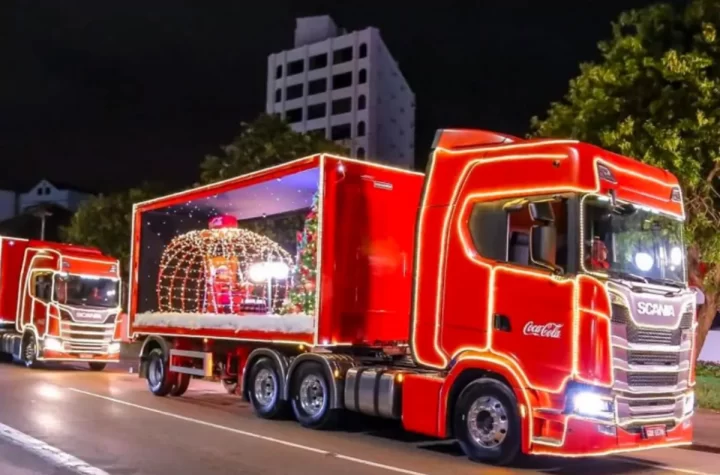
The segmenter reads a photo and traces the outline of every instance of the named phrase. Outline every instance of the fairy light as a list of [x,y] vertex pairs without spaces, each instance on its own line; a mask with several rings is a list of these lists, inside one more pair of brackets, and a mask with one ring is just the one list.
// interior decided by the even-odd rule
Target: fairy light
[[276,273],[262,279],[268,285],[257,286],[252,277],[256,276],[258,265],[266,265],[273,271],[278,264],[291,268],[294,264],[291,255],[270,238],[245,229],[224,227],[215,229],[194,230],[175,237],[164,250],[160,261],[156,291],[159,311],[171,313],[241,313],[245,311],[265,311],[272,312],[278,309],[286,299],[290,280]]

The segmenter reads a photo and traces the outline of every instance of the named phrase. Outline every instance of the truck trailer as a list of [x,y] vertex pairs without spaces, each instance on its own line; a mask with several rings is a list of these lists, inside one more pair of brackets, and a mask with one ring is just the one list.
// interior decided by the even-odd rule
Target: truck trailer
[[94,248],[52,242],[0,236],[0,352],[33,368],[44,362],[86,362],[91,370],[102,371],[109,362],[118,362],[120,353],[120,308],[119,301],[121,280],[118,260],[104,255]]
[[134,205],[128,338],[142,341],[139,373],[155,396],[183,395],[192,378],[220,378],[227,389],[247,399],[260,417],[271,419],[293,415],[302,426],[315,429],[334,428],[348,411],[401,421],[406,430],[438,438],[456,438],[471,460],[508,465],[521,454],[581,457],[691,444],[694,407],[694,365],[695,295],[688,287],[682,231],[685,211],[678,179],[664,170],[573,140],[523,139],[481,130],[442,130],[437,132],[426,174],[321,153],[227,180]]

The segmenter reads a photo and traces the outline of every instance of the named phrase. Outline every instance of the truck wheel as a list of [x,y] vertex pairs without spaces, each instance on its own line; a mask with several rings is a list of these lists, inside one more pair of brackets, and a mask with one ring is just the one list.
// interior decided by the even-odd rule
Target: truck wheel
[[331,402],[330,381],[321,364],[311,361],[300,365],[294,374],[291,394],[293,411],[299,423],[304,427],[321,430],[328,430],[336,426],[339,418],[339,410],[330,409]]
[[238,386],[238,384],[237,380],[229,379],[222,379],[222,385],[225,390],[226,390],[228,394],[235,394]]
[[506,465],[513,462],[520,455],[521,435],[521,427],[516,397],[510,388],[495,379],[481,378],[469,384],[461,393],[457,401],[453,417],[454,434],[465,453],[471,460],[499,465]]
[[89,362],[89,366],[90,370],[95,371],[102,371],[106,368],[107,364],[108,363],[100,362]]
[[176,381],[169,393],[172,396],[178,397],[183,395],[187,390],[189,386],[191,379],[191,375],[183,373],[177,373]]
[[40,365],[37,360],[37,341],[33,333],[28,333],[23,346],[22,355],[22,361],[24,365],[28,368],[36,368]]
[[173,386],[173,382],[170,377],[168,364],[163,357],[162,349],[155,348],[148,355],[149,360],[148,363],[147,378],[149,390],[156,396],[165,396],[169,394]]
[[281,417],[285,411],[286,407],[285,401],[281,400],[280,387],[281,379],[276,367],[269,358],[260,358],[253,364],[250,375],[248,391],[251,403],[254,409],[259,416],[268,419],[275,419]]

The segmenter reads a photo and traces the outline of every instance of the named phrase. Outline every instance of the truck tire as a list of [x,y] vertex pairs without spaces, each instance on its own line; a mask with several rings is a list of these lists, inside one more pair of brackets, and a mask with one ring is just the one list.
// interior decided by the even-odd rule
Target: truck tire
[[149,391],[158,397],[167,396],[170,392],[174,383],[170,375],[168,362],[166,361],[160,348],[155,348],[148,354],[148,363],[147,378]]
[[237,380],[229,379],[222,379],[221,383],[222,383],[223,388],[225,389],[228,394],[235,394],[237,390],[238,384]]
[[91,371],[98,371],[96,372],[102,371],[106,368],[107,364],[108,363],[100,362],[89,362],[88,364]]
[[27,333],[23,343],[21,357],[23,364],[28,368],[36,369],[40,364],[37,360],[37,341],[33,333]]
[[251,404],[256,413],[261,417],[267,419],[276,419],[282,417],[286,412],[287,406],[286,401],[282,401],[281,386],[282,379],[279,372],[275,364],[268,357],[263,357],[256,360],[252,366],[247,390]]
[[171,396],[178,397],[183,395],[187,390],[189,386],[191,379],[191,375],[183,373],[177,373],[176,380],[171,389],[169,393]]
[[497,380],[489,378],[481,378],[467,385],[458,397],[453,416],[453,428],[454,434],[465,454],[473,461],[498,465],[507,465],[516,460],[520,454],[521,444],[521,426],[517,400],[511,388]]
[[298,366],[292,378],[291,393],[292,408],[296,418],[303,427],[320,430],[328,430],[333,428],[338,424],[340,410],[331,409],[331,382],[326,372],[320,363],[313,361],[308,361]]

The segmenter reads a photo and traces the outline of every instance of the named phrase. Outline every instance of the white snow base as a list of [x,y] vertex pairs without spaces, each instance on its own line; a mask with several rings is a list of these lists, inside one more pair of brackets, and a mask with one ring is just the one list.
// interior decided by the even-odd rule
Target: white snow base
[[237,333],[244,331],[252,331],[297,334],[314,334],[314,317],[302,314],[274,315],[264,314],[211,314],[146,312],[135,314],[134,326],[144,326],[191,329],[233,330]]

